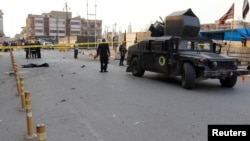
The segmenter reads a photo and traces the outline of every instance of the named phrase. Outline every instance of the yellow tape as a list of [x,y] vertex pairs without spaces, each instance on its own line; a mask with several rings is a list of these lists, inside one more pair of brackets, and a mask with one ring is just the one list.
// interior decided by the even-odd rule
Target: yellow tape
[[[40,48],[38,47],[45,48],[51,48],[49,47],[58,48],[68,47],[67,48],[73,47],[74,44],[52,44],[50,45],[29,45],[25,46],[27,45],[21,46],[0,46],[0,49],[10,49],[17,48],[21,49],[30,48]],[[76,43],[79,45],[93,45],[103,43],[103,42],[91,42],[87,43]],[[112,42],[105,42],[106,43],[107,43],[111,44]],[[113,42],[114,43],[120,43],[118,42]],[[96,47],[91,47],[94,48]]]

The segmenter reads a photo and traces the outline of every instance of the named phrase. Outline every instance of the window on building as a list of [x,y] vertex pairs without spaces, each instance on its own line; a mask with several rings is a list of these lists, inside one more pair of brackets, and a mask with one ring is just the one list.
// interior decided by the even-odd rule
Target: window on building
[[90,28],[95,28],[95,24],[94,23],[90,23]]
[[50,21],[51,26],[52,25],[56,25],[56,21]]
[[80,35],[80,31],[71,31],[71,34],[76,35]]
[[43,20],[35,20],[35,24],[36,23],[40,24],[43,23]]
[[89,33],[86,31],[84,31],[83,34],[86,35]]
[[80,22],[71,22],[71,25],[80,25]]
[[96,24],[97,28],[100,28],[101,26],[101,24]]
[[58,21],[58,24],[65,25],[65,21]]
[[87,27],[87,23],[83,23],[82,26],[83,27]]
[[65,30],[58,30],[58,33],[64,33],[65,35]]
[[38,33],[42,33],[44,31],[40,29],[36,29],[35,32]]
[[57,30],[50,30],[50,33],[57,33]]

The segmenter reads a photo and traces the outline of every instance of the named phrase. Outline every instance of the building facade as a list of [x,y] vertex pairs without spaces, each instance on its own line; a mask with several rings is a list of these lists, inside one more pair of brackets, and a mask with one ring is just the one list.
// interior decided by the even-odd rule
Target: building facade
[[3,13],[1,9],[0,12],[0,37],[3,37],[4,35],[3,21]]
[[232,29],[242,27],[250,27],[250,23],[248,22],[246,22],[242,20],[234,20],[236,21],[231,21],[224,23],[226,24],[220,25],[216,22],[214,23],[201,24],[201,30],[221,30]]
[[86,36],[91,37],[100,38],[102,34],[102,20],[93,20],[81,18],[80,16],[76,17],[72,17],[72,13],[70,12],[52,11],[49,13],[44,13],[40,15],[37,15],[29,14],[27,18],[26,19],[26,37],[47,38],[54,39],[58,42],[58,38],[74,36]]

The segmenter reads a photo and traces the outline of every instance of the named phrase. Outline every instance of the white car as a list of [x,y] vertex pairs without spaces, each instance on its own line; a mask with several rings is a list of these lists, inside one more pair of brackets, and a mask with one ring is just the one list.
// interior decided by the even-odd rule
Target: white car
[[42,44],[45,46],[42,48],[50,49],[54,49],[53,46],[54,44],[51,42],[44,41]]

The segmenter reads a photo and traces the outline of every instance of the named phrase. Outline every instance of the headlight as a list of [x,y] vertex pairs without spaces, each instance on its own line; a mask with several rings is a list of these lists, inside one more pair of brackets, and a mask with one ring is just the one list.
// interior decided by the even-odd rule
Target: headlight
[[213,67],[217,67],[218,65],[218,64],[215,60],[213,63]]
[[199,62],[202,63],[204,62],[204,58],[199,58]]

